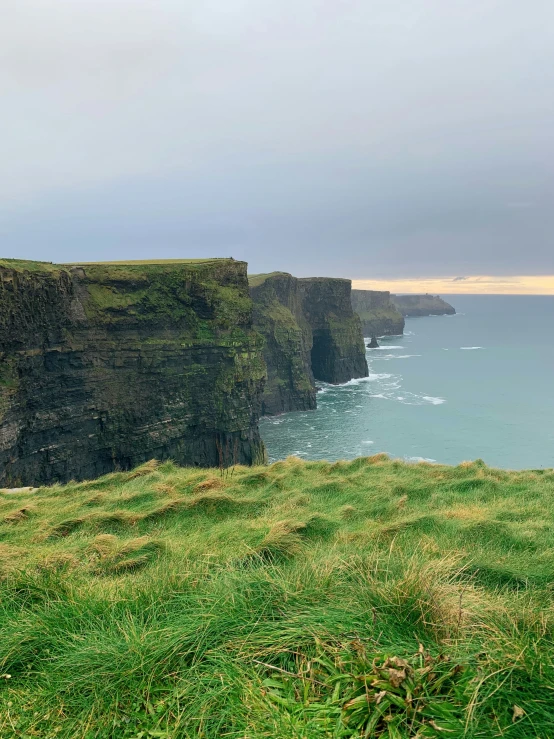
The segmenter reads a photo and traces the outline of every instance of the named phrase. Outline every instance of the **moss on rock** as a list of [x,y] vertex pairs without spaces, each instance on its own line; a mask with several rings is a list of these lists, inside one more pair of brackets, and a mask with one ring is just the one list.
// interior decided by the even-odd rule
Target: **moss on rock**
[[264,357],[267,368],[267,378],[262,398],[262,415],[271,415],[287,411],[316,409],[316,391],[310,356],[313,342],[311,329],[302,312],[302,302],[297,278],[289,274],[276,272],[268,275],[256,275],[249,278],[250,290],[254,305],[253,317],[255,326],[265,339]]
[[349,280],[329,278],[312,278],[298,279],[287,273],[277,273],[249,276],[250,289],[254,304],[254,324],[265,339],[264,357],[267,365],[267,379],[262,401],[262,413],[269,414],[298,410],[309,410],[316,408],[316,392],[314,378],[331,383],[340,383],[368,375],[364,344],[359,320],[352,310],[350,299],[351,284]]
[[390,291],[352,290],[352,302],[353,308],[360,318],[364,337],[399,335],[403,334],[405,322],[401,313],[391,300]]
[[208,466],[258,462],[265,457],[257,426],[265,369],[262,356],[262,339],[252,326],[252,304],[249,297],[245,263],[226,259],[119,264],[59,265],[11,260],[0,260],[0,483],[5,484],[35,484],[97,476],[118,468],[126,469],[152,458],[172,458],[184,464]]

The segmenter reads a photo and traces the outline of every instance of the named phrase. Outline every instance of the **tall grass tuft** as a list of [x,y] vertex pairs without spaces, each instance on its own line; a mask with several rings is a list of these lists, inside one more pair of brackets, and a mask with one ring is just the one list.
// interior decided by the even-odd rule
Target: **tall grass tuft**
[[554,738],[554,471],[511,472],[489,469],[480,461],[452,467],[424,464],[411,465],[379,456],[332,464],[291,459],[255,469],[236,466],[232,475],[153,462],[94,481],[0,495],[0,738],[91,739],[205,738],[263,739],[456,737],[524,739]]

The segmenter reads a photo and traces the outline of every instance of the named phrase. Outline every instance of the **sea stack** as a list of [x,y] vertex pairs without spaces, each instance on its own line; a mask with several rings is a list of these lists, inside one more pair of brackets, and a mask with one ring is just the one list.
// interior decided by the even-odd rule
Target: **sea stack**
[[367,347],[372,349],[379,348],[379,345],[376,337],[372,337],[370,342],[367,346]]

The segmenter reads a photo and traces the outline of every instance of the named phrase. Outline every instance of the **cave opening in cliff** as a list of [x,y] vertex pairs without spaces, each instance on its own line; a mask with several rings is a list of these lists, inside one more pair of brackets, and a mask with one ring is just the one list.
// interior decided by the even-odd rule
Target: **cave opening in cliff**
[[314,331],[313,340],[313,345],[311,351],[311,361],[314,378],[325,382],[333,382],[330,364],[330,355],[332,348],[327,334],[320,334]]

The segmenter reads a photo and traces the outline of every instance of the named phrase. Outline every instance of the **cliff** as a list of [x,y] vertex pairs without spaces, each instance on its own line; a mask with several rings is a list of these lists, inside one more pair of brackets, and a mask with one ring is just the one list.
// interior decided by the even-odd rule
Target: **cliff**
[[364,337],[395,335],[403,334],[405,322],[403,316],[391,299],[390,291],[352,290],[352,305],[354,310],[360,318]]
[[351,284],[349,280],[329,278],[312,278],[298,279],[289,274],[276,272],[271,274],[249,276],[250,290],[254,305],[254,326],[265,338],[264,358],[267,366],[267,378],[262,401],[262,414],[270,414],[298,410],[310,410],[316,407],[315,379],[336,384],[343,383],[357,377],[368,376],[363,337],[359,320],[351,306]]
[[313,342],[312,331],[303,314],[302,301],[298,280],[288,273],[274,273],[269,275],[256,275],[249,277],[250,291],[254,306],[253,315],[254,327],[265,337],[264,356],[267,367],[267,378],[262,398],[262,415],[270,415],[290,411],[316,409],[316,390],[311,364],[311,353]]
[[95,477],[118,468],[127,469],[152,458],[173,459],[182,464],[214,466],[236,462],[249,464],[263,459],[264,450],[256,427],[265,372],[259,335],[253,330],[245,263],[229,260],[69,265],[0,260],[0,485],[26,485]]
[[412,316],[414,317],[436,315],[452,315],[456,313],[454,307],[438,296],[426,294],[424,295],[391,295],[392,301],[403,316]]
[[336,278],[306,278],[298,280],[302,297],[303,314],[311,328],[313,336],[313,344],[311,352],[312,369],[315,379],[335,384],[344,383],[354,378],[365,377],[368,373],[363,336],[359,317],[353,312],[351,300],[351,280]]

